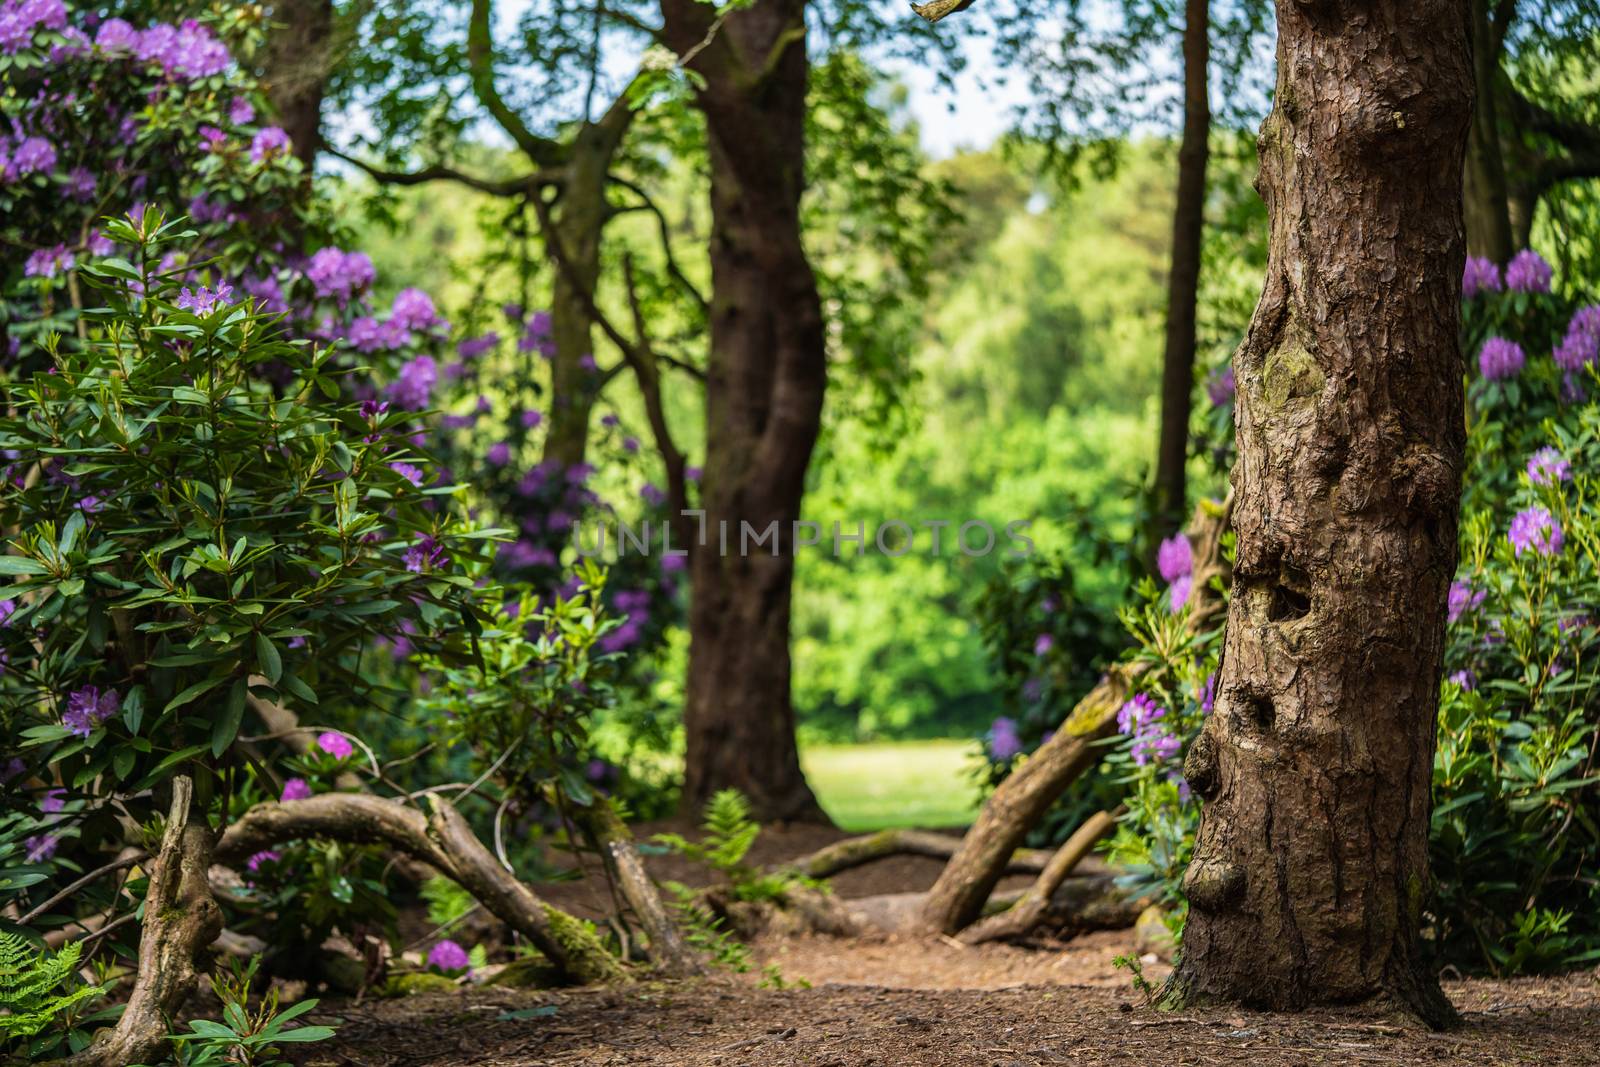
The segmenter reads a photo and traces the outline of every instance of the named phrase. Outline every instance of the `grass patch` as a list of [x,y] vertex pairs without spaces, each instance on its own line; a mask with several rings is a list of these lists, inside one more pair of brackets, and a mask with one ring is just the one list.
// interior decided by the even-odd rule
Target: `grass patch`
[[954,827],[969,824],[982,802],[977,786],[970,774],[975,748],[972,741],[943,741],[807,746],[800,751],[802,767],[825,812],[844,830],[861,831],[900,827]]

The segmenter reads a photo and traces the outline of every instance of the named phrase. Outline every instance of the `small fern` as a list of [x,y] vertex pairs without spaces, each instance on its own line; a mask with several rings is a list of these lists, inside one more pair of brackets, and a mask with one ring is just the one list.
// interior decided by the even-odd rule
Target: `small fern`
[[726,878],[736,899],[747,901],[781,901],[788,889],[798,881],[793,875],[766,874],[745,864],[744,860],[759,835],[761,826],[753,819],[748,801],[737,789],[725,789],[714,794],[705,806],[702,827],[704,834],[702,841],[695,842],[676,834],[656,834],[653,840],[713,869]]
[[670,904],[676,913],[685,940],[691,947],[709,955],[717,965],[739,973],[750,970],[749,950],[726,931],[724,920],[703,903],[693,889],[681,883],[669,881],[662,884],[675,898]]
[[0,1049],[31,1038],[58,1022],[79,1003],[104,994],[102,987],[79,984],[75,976],[81,952],[80,944],[70,942],[57,953],[35,949],[19,935],[0,932]]

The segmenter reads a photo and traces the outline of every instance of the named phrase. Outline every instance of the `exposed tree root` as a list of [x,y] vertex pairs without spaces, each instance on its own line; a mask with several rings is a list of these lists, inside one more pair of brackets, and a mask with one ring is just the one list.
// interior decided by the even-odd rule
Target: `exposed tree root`
[[[1116,715],[1142,668],[1138,663],[1116,665],[1080,702],[1052,738],[1026,759],[994,790],[928,896],[918,926],[926,932],[953,935],[977,919],[1011,857],[1028,832],[1080,774],[1094,766],[1101,756],[1094,744],[1116,730]],[[1232,514],[1232,493],[1222,506],[1202,504],[1196,512],[1189,531],[1193,552],[1193,593],[1188,620],[1190,628],[1198,631],[1210,623],[1221,604],[1210,587],[1212,577],[1227,577],[1227,565],[1220,546]]]
[[583,923],[539,899],[529,888],[505,869],[474,835],[462,816],[449,804],[431,796],[432,817],[392,801],[362,794],[326,794],[286,803],[266,803],[255,806],[225,833],[217,849],[217,861],[237,866],[259,851],[288,840],[319,837],[358,843],[383,844],[434,867],[459,884],[509,927],[528,938],[569,979],[583,983],[610,981],[624,977],[620,965]]
[[192,782],[186,775],[172,780],[173,797],[159,852],[150,872],[136,976],[124,1013],[114,1027],[101,1032],[90,1046],[64,1062],[69,1067],[119,1067],[156,1060],[168,1032],[168,1019],[176,1013],[195,988],[197,954],[215,941],[224,926],[221,908],[212,896],[208,880],[214,837],[202,814],[191,822]]
[[[881,859],[899,855],[916,855],[948,860],[961,848],[962,839],[947,834],[909,829],[890,829],[833,843],[810,854],[781,865],[783,869],[794,870],[808,877],[819,879]],[[1005,861],[1004,874],[1036,874],[1046,869],[1053,855],[1049,850],[1019,848]],[[1086,857],[1079,869],[1087,873],[1104,873],[1105,866],[1092,857]]]
[[1045,918],[1055,892],[1072,872],[1079,867],[1094,845],[1115,827],[1118,813],[1100,812],[1087,819],[1057,851],[1037,879],[1009,909],[981,920],[961,932],[958,939],[967,944],[977,944],[989,941],[1010,939],[1026,935]]
[[[1090,875],[1066,878],[1051,896],[1033,930],[1074,930],[1124,929],[1134,925],[1139,915],[1150,902],[1147,898],[1133,898],[1113,875]],[[921,914],[927,898],[926,892],[881,895],[844,901],[848,914],[858,931],[901,934],[918,932]],[[1025,893],[997,894],[986,903],[985,912],[1002,915],[1005,909],[1016,904]]]
[[575,813],[580,825],[592,841],[605,863],[609,877],[643,929],[648,940],[647,951],[651,960],[663,974],[676,977],[705,974],[705,962],[686,942],[646,870],[637,850],[631,833],[608,800],[601,798],[592,805]]

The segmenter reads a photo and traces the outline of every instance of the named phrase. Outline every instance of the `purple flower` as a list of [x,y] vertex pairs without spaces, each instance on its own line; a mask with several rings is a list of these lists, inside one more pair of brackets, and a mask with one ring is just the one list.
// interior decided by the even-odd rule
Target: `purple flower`
[[530,409],[522,412],[520,416],[520,420],[522,427],[531,429],[538,427],[542,422],[542,413],[537,410]]
[[1175,615],[1181,612],[1191,598],[1193,590],[1193,580],[1191,575],[1186,574],[1181,576],[1172,583],[1169,589],[1169,607],[1170,613]]
[[232,297],[232,287],[225,283],[219,283],[215,289],[202,286],[195,292],[190,290],[187,286],[182,289],[175,303],[177,307],[192,311],[197,317],[208,316],[220,307],[226,306]]
[[105,52],[122,51],[132,52],[137,45],[140,35],[132,25],[120,18],[109,18],[101,24],[95,36],[95,46]]
[[379,419],[388,411],[389,405],[387,401],[369,399],[362,402],[360,406],[360,416],[369,421],[375,421]]
[[1525,364],[1526,358],[1522,348],[1516,342],[1493,336],[1485,342],[1479,356],[1479,365],[1482,376],[1489,380],[1506,380],[1514,377],[1521,372]]
[[1208,397],[1213,407],[1220,407],[1232,401],[1236,393],[1236,380],[1233,368],[1230,364],[1215,372],[1209,377],[1206,386]]
[[1459,581],[1453,581],[1450,586],[1447,601],[1447,621],[1454,624],[1466,611],[1476,609],[1486,597],[1486,591],[1474,591],[1469,584]]
[[33,251],[24,265],[24,275],[31,277],[52,277],[61,272],[71,269],[75,264],[75,257],[64,244]]
[[1449,680],[1465,691],[1471,691],[1476,689],[1477,683],[1476,675],[1470,670],[1463,669],[1455,672],[1449,676]]
[[502,467],[509,463],[511,456],[511,445],[504,440],[491,445],[486,454],[487,462],[496,467]]
[[459,343],[457,347],[458,356],[463,360],[473,360],[494,349],[500,340],[499,335],[492,331],[478,337],[464,340]]
[[1192,570],[1192,547],[1186,535],[1180,533],[1165,539],[1159,545],[1157,557],[1157,568],[1164,581],[1170,583],[1183,576],[1189,575]]
[[290,149],[290,139],[284,130],[276,126],[266,126],[257,131],[251,142],[250,157],[253,162],[260,164],[283,155],[287,155]]
[[1157,725],[1135,737],[1131,750],[1131,754],[1135,764],[1142,767],[1154,763],[1158,764],[1163,763],[1177,755],[1182,746],[1181,740],[1169,732],[1162,726]]
[[1023,747],[1018,731],[1016,722],[1010,718],[1002,716],[995,719],[987,736],[992,757],[997,761],[1007,761],[1021,753]]
[[404,563],[407,570],[414,573],[425,573],[432,570],[436,570],[448,563],[448,556],[441,544],[432,535],[423,535],[417,543],[404,553]]
[[64,811],[66,791],[64,788],[53,788],[46,791],[39,805],[40,811],[45,814],[55,814]]
[[1492,260],[1484,257],[1474,257],[1468,256],[1465,264],[1462,288],[1463,299],[1470,300],[1482,293],[1502,291],[1502,284],[1500,269]]
[[1049,652],[1054,646],[1054,639],[1052,635],[1047,633],[1041,633],[1037,637],[1033,647],[1034,656],[1043,656]]
[[553,321],[549,312],[536,312],[528,319],[523,333],[518,341],[518,350],[524,352],[538,351],[543,358],[548,359],[553,358],[555,351],[553,336]]
[[1508,290],[1515,292],[1535,292],[1546,293],[1550,291],[1553,272],[1551,266],[1537,253],[1529,249],[1525,249],[1514,256],[1507,266],[1505,272],[1505,283]]
[[301,778],[291,778],[286,781],[280,796],[280,804],[310,798],[313,794],[307,781]]
[[1570,480],[1571,474],[1570,464],[1555,447],[1546,447],[1537,450],[1528,461],[1526,471],[1534,485],[1547,486]]
[[703,475],[702,467],[692,466],[685,467],[685,479],[690,482],[697,483],[702,479]]
[[66,187],[67,194],[77,201],[86,203],[92,201],[97,187],[97,179],[86,167],[78,166],[71,169],[68,173]]
[[69,696],[66,709],[62,715],[62,723],[74,734],[81,737],[87,737],[99,726],[116,714],[120,708],[120,698],[114,690],[108,689],[103,692],[97,687],[91,685],[78,689]]
[[248,100],[240,96],[235,96],[230,103],[228,111],[229,121],[236,126],[242,126],[250,124],[255,120],[256,114],[254,107]]
[[424,477],[423,473],[418,467],[402,462],[393,462],[388,464],[389,468],[416,487],[422,487]]
[[332,246],[319,249],[311,258],[305,274],[312,281],[318,297],[334,297],[343,302],[375,281],[375,270],[369,257],[361,252],[345,252]]
[[1206,677],[1201,690],[1199,700],[1200,708],[1203,715],[1208,715],[1214,710],[1217,680],[1217,674],[1213,672]]
[[427,330],[441,321],[436,313],[433,301],[424,291],[414,287],[408,287],[398,293],[393,302],[391,312],[391,320],[399,323],[406,328],[412,330]]
[[50,172],[57,162],[57,153],[53,144],[44,138],[33,135],[21,141],[12,152],[10,165],[7,169],[8,179],[13,169],[18,176],[41,172]]
[[1140,693],[1126,701],[1119,710],[1117,720],[1119,732],[1125,735],[1133,734],[1148,724],[1165,716],[1167,710],[1156,703],[1149,694]]
[[462,946],[452,940],[442,940],[432,947],[427,958],[427,966],[448,973],[468,970],[471,965],[468,953]]
[[1518,512],[1510,524],[1508,539],[1519,557],[1530,548],[1541,555],[1550,556],[1560,552],[1563,542],[1561,526],[1549,511],[1540,507],[1531,507]]
[[226,132],[218,127],[210,125],[203,125],[198,128],[201,151],[210,154],[221,153],[229,141]]
[[46,833],[29,837],[24,841],[25,853],[25,863],[39,863],[52,857],[56,851],[59,844],[59,838],[56,834]]
[[249,876],[259,875],[265,867],[278,863],[281,859],[281,854],[274,850],[262,850],[251,855],[248,859],[246,865],[247,881],[253,881]]
[[665,502],[666,494],[658,487],[652,483],[647,483],[641,488],[640,495],[650,506],[659,506]]
[[414,410],[421,410],[429,407],[432,390],[437,381],[437,369],[434,359],[427,355],[419,355],[402,366],[397,378],[389,387],[389,395],[399,407]]
[[317,747],[337,759],[342,760],[351,757],[355,752],[354,746],[350,740],[342,734],[330,731],[322,733],[317,739]]

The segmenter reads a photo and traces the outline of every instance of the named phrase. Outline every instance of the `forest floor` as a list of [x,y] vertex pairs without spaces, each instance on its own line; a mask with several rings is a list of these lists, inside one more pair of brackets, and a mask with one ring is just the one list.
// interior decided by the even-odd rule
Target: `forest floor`
[[[1463,1015],[1463,1027],[1440,1035],[1379,1020],[1325,1012],[1291,1016],[1234,1011],[1163,1013],[1146,1006],[1112,958],[1133,952],[1133,931],[1103,931],[1023,947],[995,944],[969,948],[941,940],[882,936],[841,939],[815,936],[763,938],[752,945],[752,970],[689,982],[643,982],[616,988],[527,991],[476,986],[396,1000],[326,1003],[317,1021],[339,1021],[336,1041],[297,1050],[298,1063],[320,1067],[537,1067],[541,1065],[652,1065],[676,1067],[1038,1067],[1057,1064],[1158,1065],[1485,1064],[1600,1065],[1600,973],[1549,979],[1447,981],[1444,988]],[[939,873],[939,861],[899,856],[840,874],[831,883],[841,899],[925,890]],[[801,827],[763,832],[751,859],[765,864],[805,853],[842,836],[837,831]],[[551,900],[581,913],[603,908],[592,879],[540,887]],[[702,883],[706,875],[675,856],[655,856],[649,862],[657,876]],[[1158,982],[1166,969],[1148,956],[1144,976]],[[773,966],[785,986],[771,989]]]

